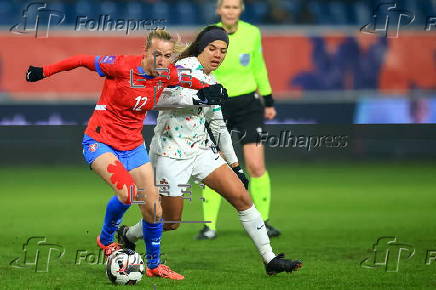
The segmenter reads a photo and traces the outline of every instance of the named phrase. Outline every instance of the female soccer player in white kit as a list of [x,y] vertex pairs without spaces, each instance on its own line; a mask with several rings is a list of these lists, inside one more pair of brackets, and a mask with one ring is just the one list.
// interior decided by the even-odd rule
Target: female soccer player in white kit
[[[196,107],[166,111],[160,111],[150,149],[152,163],[155,168],[156,180],[158,184],[166,185],[167,189],[165,193],[161,192],[162,217],[164,221],[177,221],[173,223],[164,222],[164,230],[175,230],[179,227],[183,208],[183,190],[187,188],[180,185],[187,184],[191,176],[207,185],[228,200],[237,211],[242,225],[256,246],[263,259],[267,274],[271,275],[283,272],[291,272],[301,267],[303,263],[297,260],[285,260],[283,254],[275,255],[272,250],[265,226],[260,214],[254,205],[243,183],[247,181],[239,166],[237,157],[234,151],[230,135],[223,120],[220,106]],[[191,76],[210,84],[215,84],[216,80],[211,74],[222,62],[226,54],[229,40],[227,34],[224,29],[214,26],[209,26],[202,30],[195,40],[179,57],[176,66],[179,70],[184,69],[191,71]],[[120,243],[127,247],[134,248],[134,242],[142,237],[142,227],[141,222],[132,227],[121,227],[118,235]],[[196,90],[177,87],[166,91],[179,98],[190,100],[196,95]],[[205,123],[208,122],[211,130],[226,161],[215,151],[211,148]]]

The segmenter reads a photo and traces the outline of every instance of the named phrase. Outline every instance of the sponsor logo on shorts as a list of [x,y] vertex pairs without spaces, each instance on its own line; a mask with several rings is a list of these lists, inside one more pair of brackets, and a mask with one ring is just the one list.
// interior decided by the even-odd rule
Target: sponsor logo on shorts
[[88,149],[90,152],[94,152],[96,151],[98,147],[98,143],[94,143],[94,144],[89,145]]
[[159,181],[159,185],[155,185],[159,187],[159,192],[160,194],[169,193],[169,187],[170,189],[169,182],[166,180],[168,179],[163,178]]

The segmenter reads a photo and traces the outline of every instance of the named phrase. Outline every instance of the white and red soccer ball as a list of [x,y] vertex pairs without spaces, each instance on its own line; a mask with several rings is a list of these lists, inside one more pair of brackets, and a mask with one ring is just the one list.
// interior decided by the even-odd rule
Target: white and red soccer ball
[[144,273],[145,269],[144,263],[140,255],[134,251],[127,249],[122,249],[116,251],[109,256],[106,263],[106,273],[109,279],[113,284],[128,285],[133,285],[137,283],[141,280]]

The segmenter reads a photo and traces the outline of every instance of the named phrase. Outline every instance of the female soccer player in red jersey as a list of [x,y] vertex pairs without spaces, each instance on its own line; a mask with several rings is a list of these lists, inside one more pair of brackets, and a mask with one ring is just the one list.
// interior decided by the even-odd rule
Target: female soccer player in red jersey
[[[62,71],[66,71],[79,67],[85,67],[106,78],[101,95],[87,126],[82,143],[84,157],[92,169],[112,187],[116,195],[112,197],[107,205],[103,226],[100,234],[97,238],[97,244],[103,249],[106,257],[121,246],[113,241],[113,236],[119,225],[123,215],[132,203],[138,203],[143,219],[144,240],[146,245],[147,276],[157,276],[179,280],[185,277],[171,270],[168,266],[160,264],[160,241],[162,233],[162,223],[154,223],[155,219],[160,220],[162,212],[154,182],[154,175],[141,132],[146,111],[152,109],[165,87],[177,85],[188,88],[199,89],[198,97],[206,103],[219,102],[227,96],[225,90],[219,85],[210,86],[188,76],[181,77],[174,65],[170,64],[176,43],[169,33],[161,30],[152,32],[147,36],[145,55],[97,56],[79,55],[42,68],[30,66],[26,75],[26,81],[34,82]],[[167,74],[163,75],[158,72],[167,70]]]

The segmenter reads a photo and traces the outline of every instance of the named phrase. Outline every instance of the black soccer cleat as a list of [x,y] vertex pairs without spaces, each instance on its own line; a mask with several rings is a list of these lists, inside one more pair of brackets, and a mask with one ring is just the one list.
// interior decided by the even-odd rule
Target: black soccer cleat
[[211,240],[216,238],[216,232],[215,230],[211,230],[208,226],[204,225],[203,229],[200,230],[198,234],[195,238],[195,239],[200,240]]
[[280,231],[269,224],[268,220],[267,220],[265,221],[264,221],[267,231],[267,233],[268,237],[272,238],[273,237],[277,237],[281,235],[281,233]]
[[290,273],[299,269],[303,266],[302,262],[298,260],[292,260],[284,259],[285,255],[282,253],[280,254],[279,254],[267,264],[265,264],[266,273],[269,275],[274,275],[282,272],[286,272]]
[[125,249],[129,249],[135,251],[136,246],[134,242],[129,241],[126,235],[127,231],[128,231],[129,227],[125,225],[123,225],[118,229],[117,233],[118,243]]

